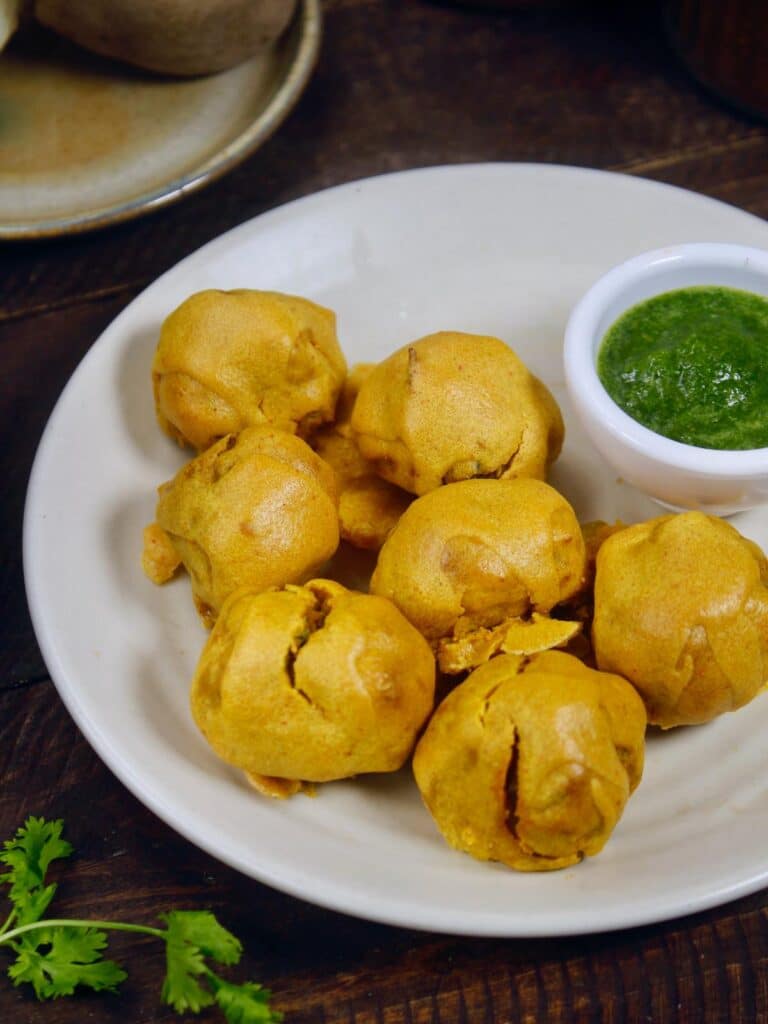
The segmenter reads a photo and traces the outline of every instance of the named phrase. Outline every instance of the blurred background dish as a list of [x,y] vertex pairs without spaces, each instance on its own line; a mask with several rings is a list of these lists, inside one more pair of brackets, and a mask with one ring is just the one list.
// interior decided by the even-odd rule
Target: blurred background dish
[[253,152],[282,123],[308,82],[319,50],[321,21],[320,0],[302,0],[288,30],[271,49],[233,68],[210,77],[186,79],[167,78],[144,72],[95,56],[33,25],[20,32],[0,57],[0,239],[40,238],[82,231],[128,219],[175,200],[217,178]]

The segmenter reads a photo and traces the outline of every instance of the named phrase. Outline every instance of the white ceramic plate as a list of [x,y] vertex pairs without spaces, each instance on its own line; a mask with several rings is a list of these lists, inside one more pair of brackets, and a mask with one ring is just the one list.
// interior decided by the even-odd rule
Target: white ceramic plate
[[[407,341],[442,327],[498,335],[512,344],[553,389],[563,406],[569,436],[552,481],[570,498],[582,518],[638,520],[659,510],[612,475],[577,427],[563,389],[560,342],[569,310],[581,293],[609,266],[645,249],[695,239],[768,245],[768,225],[737,210],[693,194],[629,177],[553,166],[485,165],[427,169],[353,183],[303,199],[244,224],[184,260],[137,297],[93,346],[65,390],[45,431],[31,479],[25,521],[25,571],[34,624],[49,670],[69,710],[92,745],[120,779],[159,816],[194,843],[247,874],[307,900],[363,917],[413,927],[468,934],[531,936],[596,931],[656,921],[722,903],[768,884],[768,697],[710,725],[650,737],[645,778],[601,856],[555,874],[523,875],[455,853],[442,842],[407,772],[323,786],[316,800],[300,796],[282,804],[262,799],[210,752],[191,720],[187,700],[188,683],[205,636],[193,610],[185,578],[158,589],[141,576],[141,529],[153,516],[156,486],[178,468],[183,456],[155,425],[148,376],[160,322],[188,294],[204,287],[260,287],[302,294],[336,309],[348,360],[377,360]],[[768,547],[768,512],[751,512],[733,520],[744,533]]]

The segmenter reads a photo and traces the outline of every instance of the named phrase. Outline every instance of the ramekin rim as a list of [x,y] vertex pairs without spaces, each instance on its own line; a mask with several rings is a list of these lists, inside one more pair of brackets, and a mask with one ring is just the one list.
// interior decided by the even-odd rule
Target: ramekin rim
[[636,451],[669,467],[712,478],[748,478],[768,473],[768,447],[740,450],[726,450],[696,447],[660,435],[632,418],[610,396],[598,376],[595,357],[599,340],[595,341],[598,321],[609,302],[651,269],[664,263],[679,266],[683,263],[738,269],[746,265],[764,274],[768,283],[768,250],[732,243],[702,242],[671,245],[643,252],[614,266],[596,280],[573,307],[567,323],[564,339],[564,365],[566,381],[575,403],[589,405],[597,422],[613,436]]

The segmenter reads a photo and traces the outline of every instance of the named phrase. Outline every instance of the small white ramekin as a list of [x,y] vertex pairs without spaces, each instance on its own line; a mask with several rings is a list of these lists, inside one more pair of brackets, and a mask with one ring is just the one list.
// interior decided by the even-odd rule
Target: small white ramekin
[[[697,509],[723,516],[768,502],[768,448],[732,451],[699,448],[663,437],[635,421],[618,406],[604,388],[597,374],[597,354],[607,330],[623,312],[644,300],[669,290],[698,285],[718,285],[741,289],[768,297],[768,252],[739,245],[713,243],[681,244],[645,253],[611,269],[590,288],[573,309],[566,328],[564,350],[565,377],[572,403],[594,445],[619,476],[662,504],[673,509]],[[768,374],[768,350],[764,370]]]

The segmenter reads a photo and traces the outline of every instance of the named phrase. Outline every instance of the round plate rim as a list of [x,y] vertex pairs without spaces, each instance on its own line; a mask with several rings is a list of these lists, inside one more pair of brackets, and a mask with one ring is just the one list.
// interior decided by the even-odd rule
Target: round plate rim
[[317,62],[322,34],[321,0],[301,0],[294,20],[285,33],[296,33],[298,38],[293,59],[270,102],[244,131],[207,159],[199,163],[185,174],[149,191],[143,192],[127,202],[119,202],[66,217],[20,223],[0,223],[0,241],[31,241],[85,233],[131,220],[175,203],[217,180],[246,159],[271,136],[288,116],[306,87]]
[[333,186],[299,198],[254,217],[217,236],[175,264],[142,290],[96,339],[67,382],[47,422],[36,453],[28,484],[23,523],[23,560],[26,594],[35,634],[56,690],[78,727],[104,763],[139,801],[187,840],[226,865],[277,890],[327,909],[372,922],[417,930],[465,936],[508,938],[536,938],[581,935],[623,930],[688,916],[754,893],[768,885],[768,864],[748,877],[703,890],[673,905],[652,900],[629,916],[606,907],[585,921],[577,914],[551,913],[535,921],[501,923],[495,914],[484,918],[481,911],[468,923],[465,912],[439,907],[415,919],[404,899],[383,909],[381,903],[360,890],[336,886],[309,893],[304,876],[287,877],[273,866],[256,868],[238,855],[223,852],[201,831],[182,819],[159,794],[148,792],[131,765],[112,751],[98,727],[84,711],[61,666],[54,638],[47,630],[38,590],[40,581],[31,571],[36,524],[34,514],[45,458],[68,392],[76,390],[78,376],[101,345],[107,345],[136,304],[188,263],[214,253],[220,245],[227,246],[239,235],[245,235],[257,224],[266,226],[271,220],[294,214],[296,210],[319,199],[354,191],[374,182],[434,174],[495,173],[519,170],[619,179],[631,187],[675,193],[728,209],[733,214],[766,227],[763,219],[730,204],[674,185],[598,169],[556,164],[488,162],[429,166],[377,175]]

